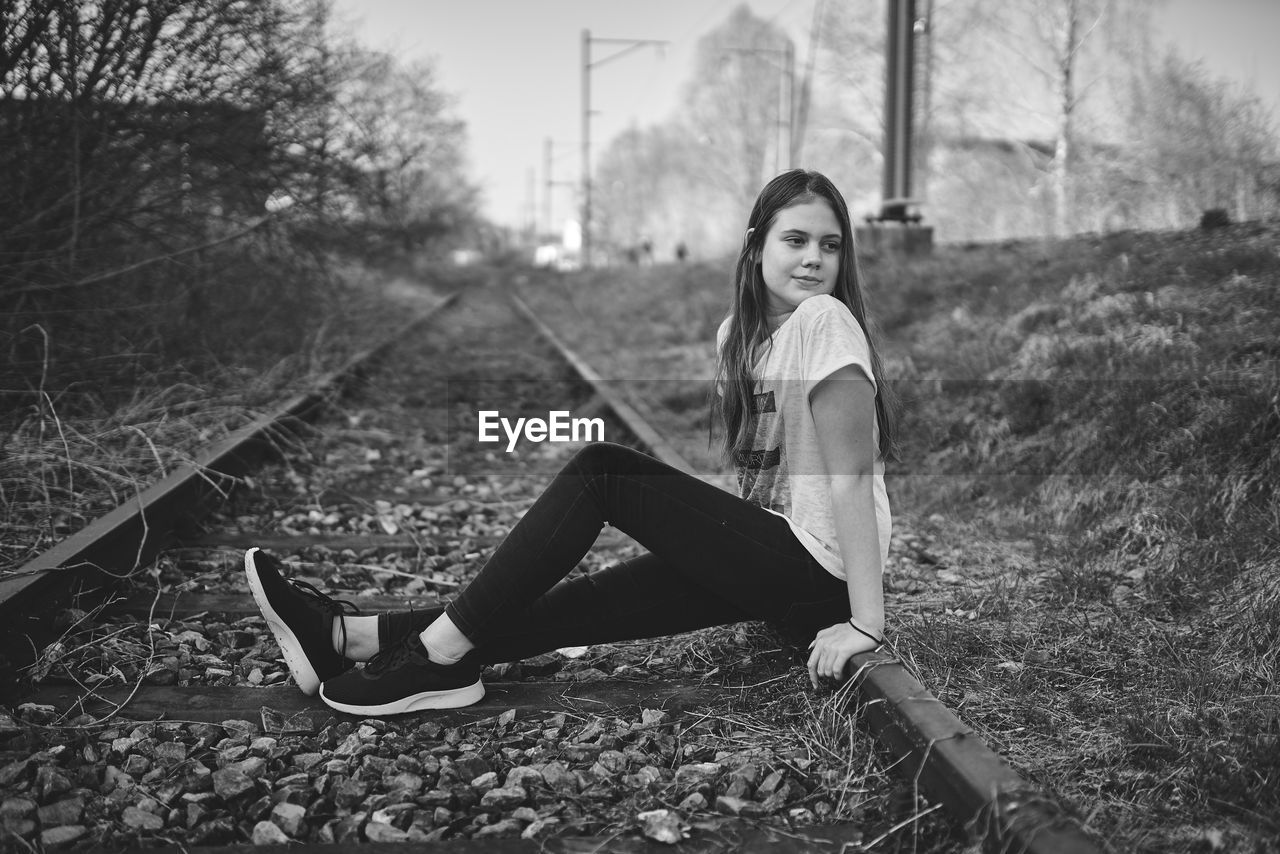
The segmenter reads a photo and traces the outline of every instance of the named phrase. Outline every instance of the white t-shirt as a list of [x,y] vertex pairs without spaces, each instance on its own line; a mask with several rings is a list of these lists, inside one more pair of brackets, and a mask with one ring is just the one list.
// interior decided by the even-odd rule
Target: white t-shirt
[[[786,518],[797,538],[823,567],[840,579],[846,577],[837,540],[829,488],[830,480],[820,453],[809,397],[814,388],[837,370],[850,364],[859,368],[876,388],[866,335],[851,311],[834,296],[818,295],[805,299],[775,331],[753,369],[756,380],[754,411],[748,415],[751,450],[741,455],[736,463],[740,497]],[[886,562],[891,531],[891,513],[884,481],[884,464],[877,451],[873,472],[873,489],[882,572]],[[719,327],[716,346],[722,347],[728,331],[728,318]],[[873,447],[879,447],[879,428],[873,412]]]

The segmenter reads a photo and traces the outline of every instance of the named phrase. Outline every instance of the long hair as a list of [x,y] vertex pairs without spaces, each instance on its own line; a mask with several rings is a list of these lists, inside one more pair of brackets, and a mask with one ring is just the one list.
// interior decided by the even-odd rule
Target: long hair
[[848,307],[866,334],[877,392],[875,402],[879,434],[879,452],[882,459],[898,459],[897,422],[899,403],[891,387],[883,381],[882,365],[867,317],[849,213],[843,197],[827,177],[815,171],[792,169],[777,176],[762,189],[750,213],[746,237],[736,263],[732,311],[728,332],[719,356],[716,383],[721,392],[713,403],[713,413],[725,428],[723,452],[729,461],[735,461],[738,453],[748,449],[753,437],[747,433],[751,429],[750,408],[755,394],[752,368],[771,337],[767,314],[768,294],[761,267],[761,258],[765,239],[781,209],[823,198],[828,203],[839,222],[843,238],[839,249],[839,266],[833,296]]

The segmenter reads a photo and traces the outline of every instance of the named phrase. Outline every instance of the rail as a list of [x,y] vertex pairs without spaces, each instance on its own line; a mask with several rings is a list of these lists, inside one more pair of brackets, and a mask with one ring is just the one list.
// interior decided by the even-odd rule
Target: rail
[[[1022,776],[949,710],[894,656],[879,651],[854,657],[851,697],[892,764],[991,851],[1039,854],[1094,854],[1101,850],[1077,821]],[[13,633],[28,630],[53,608],[149,562],[171,537],[175,525],[210,499],[223,494],[234,478],[248,469],[292,423],[311,414],[343,381],[413,328],[453,302],[456,293],[376,347],[360,354],[313,389],[233,434],[198,460],[28,563],[19,573],[0,582],[0,621]],[[95,715],[125,706],[131,719],[176,718],[215,721],[238,717],[270,719],[280,732],[312,732],[333,714],[288,688],[179,688],[148,684],[142,692],[124,687],[84,692],[68,684],[46,684],[24,700]],[[689,681],[626,683],[495,683],[489,691],[503,709],[658,707],[676,710],[701,707],[734,692]],[[680,844],[683,851],[846,851],[860,840],[855,827],[817,824],[800,834],[742,822]],[[656,457],[687,472],[694,469],[646,420],[516,296],[512,304],[593,389],[596,395]],[[483,839],[404,844],[370,843],[361,846],[365,851],[510,852],[651,851],[663,846],[643,839],[559,837],[545,840]],[[201,597],[161,602],[161,613],[217,608],[231,614],[254,612],[248,596]],[[448,713],[441,720],[471,720],[493,716],[492,704]],[[231,847],[182,847],[193,852],[266,851],[268,847],[239,845]],[[290,850],[312,852],[349,850],[350,845],[300,844]],[[411,546],[388,537],[383,545]]]

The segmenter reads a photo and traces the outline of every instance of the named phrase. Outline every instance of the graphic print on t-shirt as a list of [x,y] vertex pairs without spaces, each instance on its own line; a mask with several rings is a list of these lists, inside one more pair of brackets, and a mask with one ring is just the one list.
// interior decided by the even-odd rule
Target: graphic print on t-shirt
[[785,441],[784,422],[777,411],[774,389],[761,385],[762,390],[753,395],[750,430],[752,441],[750,449],[738,452],[736,458],[740,496],[751,503],[785,514],[789,513],[791,504],[786,462],[784,453]]

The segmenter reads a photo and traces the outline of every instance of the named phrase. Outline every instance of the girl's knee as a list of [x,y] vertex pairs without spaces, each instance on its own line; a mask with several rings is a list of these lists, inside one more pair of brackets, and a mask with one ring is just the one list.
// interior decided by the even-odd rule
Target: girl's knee
[[625,446],[607,442],[592,442],[577,451],[568,466],[582,473],[609,473],[621,471],[638,456],[639,452]]

